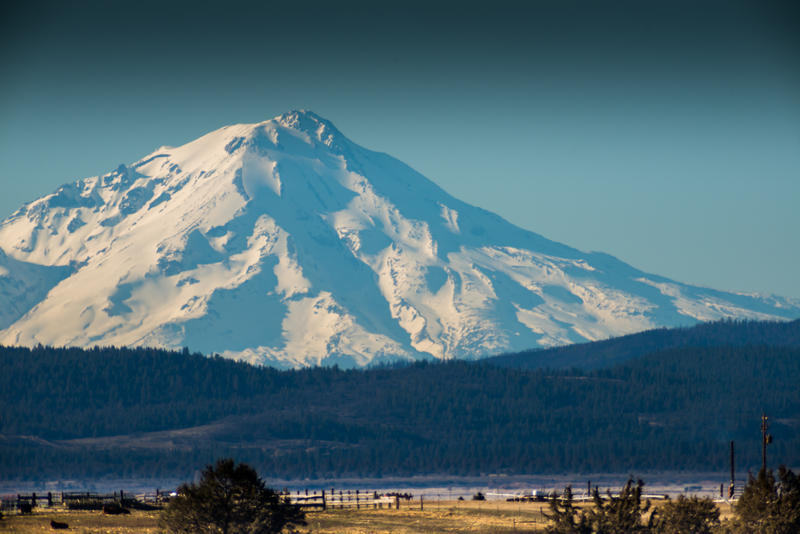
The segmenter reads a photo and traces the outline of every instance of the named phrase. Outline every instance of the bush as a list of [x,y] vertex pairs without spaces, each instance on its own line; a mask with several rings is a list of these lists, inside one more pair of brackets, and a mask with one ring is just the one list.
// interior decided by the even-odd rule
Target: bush
[[715,503],[709,498],[700,498],[693,496],[688,498],[681,494],[675,501],[669,500],[654,512],[650,520],[651,528],[656,532],[667,534],[709,534],[720,525],[720,513]]
[[621,490],[618,497],[613,497],[609,491],[605,500],[601,498],[596,488],[593,495],[594,507],[588,514],[588,519],[593,528],[592,532],[603,534],[626,534],[636,532],[645,532],[650,530],[648,525],[644,525],[642,519],[651,506],[649,500],[642,504],[641,496],[644,484],[640,479],[634,484],[633,480],[629,479]]
[[296,525],[305,525],[304,514],[300,508],[291,504],[272,489],[267,488],[252,467],[243,464],[235,465],[232,459],[218,460],[215,466],[207,466],[198,484],[185,484],[180,487],[177,495],[162,512],[161,525],[166,531],[177,534],[204,533],[231,534],[241,532],[252,534],[276,534]]
[[551,534],[619,534],[636,533],[683,534],[709,534],[713,532],[724,532],[728,534],[800,534],[800,478],[790,470],[782,466],[778,471],[777,480],[772,471],[762,470],[756,478],[750,476],[743,493],[734,508],[736,519],[721,523],[719,510],[711,499],[681,496],[674,500],[670,500],[653,512],[646,523],[644,519],[650,507],[649,501],[642,502],[643,481],[628,480],[617,498],[608,493],[604,499],[596,489],[593,494],[594,505],[591,510],[581,511],[574,507],[571,487],[566,487],[563,496],[553,493],[550,502],[551,513],[546,514],[551,523],[545,531]]
[[643,483],[640,479],[635,485],[633,480],[629,479],[616,498],[609,491],[604,499],[595,488],[593,494],[593,508],[588,511],[580,511],[574,507],[571,487],[566,487],[563,496],[553,493],[549,503],[551,514],[544,514],[554,523],[545,530],[549,534],[627,534],[637,532],[650,532],[652,526],[643,524],[643,516],[650,508],[649,500],[642,504],[641,498]]
[[588,534],[592,532],[590,524],[586,513],[580,512],[574,507],[572,490],[571,486],[567,486],[562,497],[556,491],[551,496],[549,503],[551,514],[543,514],[554,523],[546,528],[547,534]]
[[779,469],[777,482],[771,470],[761,470],[756,478],[750,476],[744,490],[735,507],[736,519],[734,523],[734,532],[757,532],[767,534],[791,534],[800,532],[800,478],[790,470],[782,465]]

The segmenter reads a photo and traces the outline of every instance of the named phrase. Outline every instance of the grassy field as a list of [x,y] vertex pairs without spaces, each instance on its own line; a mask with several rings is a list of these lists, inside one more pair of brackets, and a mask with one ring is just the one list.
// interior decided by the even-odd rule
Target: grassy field
[[[307,513],[308,526],[299,530],[308,534],[348,534],[487,533],[531,533],[543,531],[548,521],[542,513],[547,511],[546,503],[518,503],[498,501],[426,501],[422,511],[418,500],[412,505],[401,505],[401,509],[333,510]],[[21,533],[34,533],[53,532],[50,527],[50,520],[68,523],[72,532],[113,534],[158,533],[158,512],[133,511],[130,516],[106,516],[99,512],[48,510],[40,509],[31,516],[7,516],[0,524],[0,532]],[[722,518],[730,516],[730,506],[721,505]]]
[[422,511],[417,501],[413,506],[404,506],[399,510],[336,510],[308,515],[308,532],[321,533],[338,533],[369,534],[398,533],[402,534],[439,532],[446,533],[489,533],[540,532],[548,522],[541,511],[547,507],[541,503],[510,503],[498,501],[451,501],[438,503],[434,501],[426,502]]
[[[544,513],[548,513],[548,505],[544,503],[518,503],[498,501],[449,501],[440,503],[434,502],[424,504],[424,510],[420,510],[419,503],[396,510],[339,510],[308,514],[308,527],[304,532],[326,534],[342,533],[359,534],[380,534],[397,533],[401,534],[432,533],[527,533],[542,532],[548,523]],[[720,508],[722,518],[731,517],[730,506],[723,504]],[[653,502],[655,508],[664,501]]]
[[6,515],[4,520],[0,521],[0,533],[50,533],[54,532],[50,525],[51,520],[69,524],[69,529],[64,532],[72,532],[98,534],[154,534],[159,532],[158,523],[159,511],[132,511],[130,515],[105,515],[99,511],[84,511],[49,509],[38,508],[32,515]]

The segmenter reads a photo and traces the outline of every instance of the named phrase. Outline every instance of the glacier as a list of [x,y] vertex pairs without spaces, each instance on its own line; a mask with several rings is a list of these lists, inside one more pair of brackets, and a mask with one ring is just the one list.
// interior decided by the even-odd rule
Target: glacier
[[800,317],[800,301],[770,295],[740,294],[687,285],[638,270],[604,253],[583,252],[512,225],[497,215],[457,200],[424,176],[394,158],[358,146],[325,119],[309,111],[293,111],[263,122],[223,127],[180,147],[162,147],[131,165],[122,165],[105,175],[78,180],[28,204],[0,223],[0,344],[74,346],[115,345],[180,347],[283,368],[316,365],[351,367],[399,360],[477,358],[510,351],[597,340],[657,327],[677,326],[718,319],[791,319]]

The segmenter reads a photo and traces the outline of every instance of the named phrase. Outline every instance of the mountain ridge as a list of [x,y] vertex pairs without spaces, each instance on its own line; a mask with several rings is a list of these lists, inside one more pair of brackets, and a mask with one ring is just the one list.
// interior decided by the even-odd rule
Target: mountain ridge
[[473,358],[515,350],[595,340],[661,326],[673,326],[723,318],[788,319],[800,316],[800,303],[788,299],[737,294],[686,285],[642,272],[604,253],[585,253],[511,224],[495,214],[459,201],[403,162],[356,145],[327,120],[310,111],[293,111],[264,122],[226,126],[179,147],[162,147],[138,161],[101,176],[78,180],[24,206],[0,224],[0,250],[11,260],[58,271],[58,276],[28,275],[41,289],[17,313],[0,316],[0,343],[90,346],[100,344],[182,347],[283,367],[321,364],[351,366],[394,360]]
[[605,340],[546,349],[524,351],[488,357],[482,361],[497,366],[528,370],[541,369],[577,369],[588,371],[624,364],[653,352],[689,348],[763,346],[799,348],[800,344],[800,319],[792,321],[778,322],[742,322],[728,320],[670,329],[663,328],[630,334]]

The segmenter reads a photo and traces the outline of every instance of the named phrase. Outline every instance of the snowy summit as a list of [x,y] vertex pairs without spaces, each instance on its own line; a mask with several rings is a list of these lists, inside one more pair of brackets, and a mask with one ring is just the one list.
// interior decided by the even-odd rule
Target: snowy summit
[[364,149],[343,136],[330,122],[309,111],[294,111],[261,123],[226,126],[178,148],[163,147],[130,165],[122,165],[106,175],[78,180],[26,205],[0,224],[0,344],[188,346],[194,350],[284,367],[324,364],[355,366],[396,359],[475,358],[507,351],[601,339],[654,327],[682,325],[722,318],[794,318],[800,316],[800,303],[783,298],[735,294],[685,285],[640,271],[605,254],[581,252],[510,224],[498,216],[455,199],[419,173],[390,156]]

